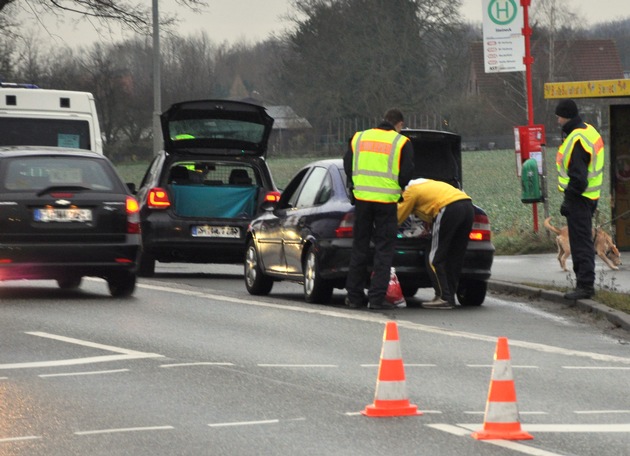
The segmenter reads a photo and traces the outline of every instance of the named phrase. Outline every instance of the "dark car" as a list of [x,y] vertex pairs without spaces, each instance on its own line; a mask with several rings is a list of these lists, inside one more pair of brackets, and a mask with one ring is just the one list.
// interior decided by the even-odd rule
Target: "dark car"
[[[244,267],[246,289],[253,295],[265,295],[271,291],[274,281],[287,280],[303,283],[305,301],[317,303],[329,303],[334,288],[344,288],[352,246],[354,207],[350,201],[342,159],[332,159],[310,163],[299,171],[288,184],[275,208],[252,221],[247,236],[247,250]],[[461,189],[461,138],[453,133],[422,130],[402,130],[413,142],[415,154],[415,178],[421,177],[444,181]],[[466,306],[480,306],[485,298],[494,254],[488,217],[482,209],[475,206],[474,220],[457,294],[460,304]],[[430,245],[431,236],[428,226],[413,215],[400,226],[394,261],[394,265],[404,296],[413,296],[419,288],[432,287],[426,269],[425,252]]]
[[244,102],[228,100],[202,100],[176,103],[161,115],[164,149],[152,161],[140,185],[138,192],[144,249],[139,272],[142,277],[154,275],[155,262],[218,263],[242,263],[244,255],[246,230],[251,220],[263,212],[266,204],[277,202],[280,196],[265,160],[267,145],[273,122],[264,107]]
[[0,148],[0,276],[0,280],[33,279],[53,279],[64,289],[79,288],[83,276],[103,277],[107,282],[112,296],[123,297],[131,295],[135,289],[138,260],[141,248],[140,224],[138,203],[106,157],[97,153],[72,149],[22,146]]

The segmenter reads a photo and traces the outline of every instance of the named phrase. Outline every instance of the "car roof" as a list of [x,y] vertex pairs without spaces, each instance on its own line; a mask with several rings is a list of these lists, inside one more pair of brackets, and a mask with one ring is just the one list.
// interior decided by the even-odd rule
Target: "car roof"
[[[179,102],[174,104],[160,116],[165,150],[170,153],[200,153],[207,154],[265,156],[267,151],[267,145],[274,121],[263,106],[242,101],[219,99],[208,99]],[[197,127],[196,131],[187,131],[186,127],[193,128]]]
[[104,155],[91,151],[83,149],[46,146],[2,146],[0,149],[0,157],[29,156],[47,155],[72,156],[87,158],[107,159]]

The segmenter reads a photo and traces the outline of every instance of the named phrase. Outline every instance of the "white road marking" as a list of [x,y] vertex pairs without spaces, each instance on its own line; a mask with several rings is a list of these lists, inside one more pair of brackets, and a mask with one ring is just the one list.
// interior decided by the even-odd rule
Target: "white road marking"
[[[514,369],[538,369],[539,367],[540,366],[522,365],[512,365],[511,367]],[[475,368],[493,368],[493,365],[488,365],[470,364],[465,365],[468,367]]]
[[87,375],[94,375],[114,373],[124,372],[128,372],[130,369],[120,369],[116,370],[95,371],[85,372],[64,373],[50,374],[43,374],[37,375],[42,378],[53,377],[78,376]]
[[630,413],[630,410],[594,410],[590,411],[574,411],[575,414],[626,414]]
[[[617,433],[625,433],[630,432],[630,423],[614,424],[521,424],[521,428],[530,433]],[[458,424],[456,425],[474,431],[476,431],[483,428],[483,424]]]
[[137,427],[127,428],[105,429],[100,430],[80,431],[74,432],[75,435],[85,435],[106,434],[110,433],[133,432],[149,431],[160,430],[171,430],[175,427],[166,425],[168,426]]
[[135,359],[153,358],[164,357],[163,355],[135,351],[113,346],[95,343],[78,339],[41,332],[25,332],[28,334],[36,336],[60,341],[102,350],[118,353],[117,355],[108,355],[60,360],[32,362],[4,364],[0,364],[0,369],[16,369],[27,368],[50,367],[75,365]]
[[338,365],[320,364],[257,364],[258,367],[273,367],[294,368],[338,368]]
[[39,439],[43,438],[39,436],[23,436],[21,437],[16,437],[4,438],[0,439],[0,443],[3,442],[10,442],[28,440]]
[[212,424],[208,424],[209,427],[219,427],[242,426],[252,425],[269,424],[277,424],[281,421],[277,419],[272,420],[250,421],[234,422],[216,423]]
[[[391,319],[386,316],[375,313],[361,313],[310,307],[301,307],[288,304],[277,304],[216,294],[194,292],[167,287],[144,284],[137,284],[138,287],[177,294],[186,295],[193,295],[201,298],[267,308],[311,314],[382,324]],[[618,363],[630,365],[630,357],[624,357],[569,349],[532,342],[510,339],[510,346],[524,348],[540,352],[588,359],[597,361]],[[496,337],[468,332],[430,326],[403,320],[397,320],[398,327],[418,331],[452,337],[488,342],[496,344]]]
[[[408,363],[404,363],[404,367],[436,367],[436,364],[420,364]],[[379,367],[379,364],[361,364],[360,367],[367,367],[372,368]]]
[[614,366],[600,366],[602,367],[594,366],[562,366],[563,369],[584,370],[630,370],[630,367]]
[[166,368],[180,367],[201,366],[209,365],[212,366],[234,366],[234,364],[229,362],[192,362],[188,363],[184,363],[164,364],[159,367]]

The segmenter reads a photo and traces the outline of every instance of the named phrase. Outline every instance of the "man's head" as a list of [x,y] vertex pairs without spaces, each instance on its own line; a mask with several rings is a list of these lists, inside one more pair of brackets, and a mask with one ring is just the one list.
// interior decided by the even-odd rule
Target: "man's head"
[[570,99],[560,100],[555,110],[555,113],[558,118],[558,122],[562,127],[571,119],[576,118],[579,114],[578,107],[574,101]]
[[397,132],[400,132],[403,126],[404,120],[402,112],[396,108],[392,108],[387,110],[384,116],[384,120],[389,123],[394,127]]

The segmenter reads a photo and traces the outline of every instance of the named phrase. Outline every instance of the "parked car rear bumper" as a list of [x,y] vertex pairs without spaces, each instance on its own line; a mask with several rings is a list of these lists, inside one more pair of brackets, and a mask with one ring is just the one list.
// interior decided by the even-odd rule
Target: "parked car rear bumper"
[[137,267],[140,253],[140,247],[139,236],[132,235],[139,242],[125,245],[116,244],[86,245],[65,244],[47,245],[36,244],[22,245],[13,245],[9,248],[0,248],[0,257],[4,262],[0,263],[0,280],[35,279],[49,279],[74,275],[87,276],[104,276],[121,271],[135,272]]

